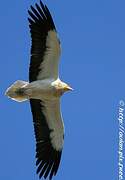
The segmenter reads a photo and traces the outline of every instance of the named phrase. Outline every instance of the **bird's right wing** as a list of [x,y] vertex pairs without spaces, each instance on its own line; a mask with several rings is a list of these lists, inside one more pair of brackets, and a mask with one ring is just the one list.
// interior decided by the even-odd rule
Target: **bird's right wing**
[[37,174],[38,172],[40,179],[43,175],[45,179],[48,175],[50,180],[52,179],[53,175],[56,175],[60,162],[62,152],[64,136],[64,130],[63,123],[60,110],[60,104],[59,100],[53,101],[44,101],[32,99],[31,98],[30,102],[33,119],[35,133],[36,141],[36,156],[37,160],[36,164],[38,167],[37,172]]
[[28,19],[30,24],[29,24],[31,35],[32,42],[31,53],[31,57],[29,73],[29,81],[31,82],[37,80],[50,79],[54,79],[55,81],[58,77],[58,68],[60,53],[60,43],[58,38],[57,35],[56,29],[51,15],[46,5],[42,5],[44,4],[40,1],[40,5],[39,6],[36,2],[36,7],[31,6],[31,10],[28,11],[30,17]]

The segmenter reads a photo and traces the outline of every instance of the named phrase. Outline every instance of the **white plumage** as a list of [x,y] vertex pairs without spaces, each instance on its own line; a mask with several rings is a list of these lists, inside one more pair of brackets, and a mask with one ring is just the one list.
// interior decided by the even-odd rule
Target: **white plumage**
[[46,41],[46,45],[47,49],[44,56],[45,60],[40,66],[41,71],[40,71],[38,76],[37,79],[46,79],[50,78],[54,80],[56,80],[58,77],[58,71],[59,59],[61,51],[58,39],[57,38],[57,33],[54,31],[49,31],[47,37]]
[[31,11],[28,11],[30,16],[29,20],[29,24],[31,35],[32,42],[31,53],[31,58],[29,72],[29,82],[17,80],[17,81],[7,89],[6,94],[10,98],[19,102],[30,100],[31,109],[33,116],[33,121],[36,140],[36,158],[37,160],[36,165],[38,166],[37,171],[38,172],[40,179],[43,175],[45,179],[48,175],[50,180],[52,179],[53,175],[56,175],[60,162],[63,145],[64,139],[64,128],[60,106],[60,98],[63,94],[63,93],[72,89],[70,86],[63,82],[59,78],[58,71],[59,59],[61,50],[60,49],[60,43],[58,39],[56,29],[50,13],[47,7],[40,1],[40,7],[37,3],[35,8],[31,6]]

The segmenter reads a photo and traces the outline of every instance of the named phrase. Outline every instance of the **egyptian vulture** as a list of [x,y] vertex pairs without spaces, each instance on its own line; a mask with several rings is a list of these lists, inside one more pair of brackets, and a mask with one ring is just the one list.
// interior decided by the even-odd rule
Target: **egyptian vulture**
[[60,42],[58,38],[56,28],[53,21],[52,17],[46,5],[45,5],[40,1],[39,6],[36,2],[35,7],[31,6],[31,9],[28,11],[29,15],[29,24],[32,42],[31,53],[31,57],[29,71],[29,82],[18,80],[7,89],[5,94],[10,98],[16,101],[21,102],[27,100],[29,100],[33,117],[33,121],[36,141],[36,156],[37,174],[39,174],[39,178],[43,177],[46,179],[48,176],[50,180],[56,175],[60,162],[63,147],[64,135],[64,127],[61,113],[60,108],[60,98],[63,94],[63,93],[72,89],[69,85],[63,82],[59,78],[58,69],[60,53]]

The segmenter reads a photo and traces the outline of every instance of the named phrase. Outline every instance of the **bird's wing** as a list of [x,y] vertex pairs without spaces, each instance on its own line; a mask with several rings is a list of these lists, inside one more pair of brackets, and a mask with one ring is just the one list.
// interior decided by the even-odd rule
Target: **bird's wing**
[[34,126],[36,141],[36,157],[37,159],[36,164],[38,168],[37,169],[37,174],[38,172],[40,179],[43,175],[45,179],[48,175],[50,180],[52,179],[53,175],[56,175],[60,162],[62,152],[64,136],[64,130],[63,123],[60,111],[60,104],[59,100],[53,101],[44,101],[32,99],[30,101],[31,109],[33,117]]
[[50,79],[54,79],[54,80],[58,78],[58,68],[60,53],[60,43],[58,38],[57,35],[56,29],[51,15],[47,7],[40,1],[40,5],[39,6],[36,2],[35,7],[35,8],[31,6],[31,10],[29,11],[28,12],[30,16],[30,18],[28,18],[30,24],[29,24],[31,35],[32,42],[31,53],[31,59],[29,73],[29,81],[31,82],[36,80],[40,80],[49,78]]

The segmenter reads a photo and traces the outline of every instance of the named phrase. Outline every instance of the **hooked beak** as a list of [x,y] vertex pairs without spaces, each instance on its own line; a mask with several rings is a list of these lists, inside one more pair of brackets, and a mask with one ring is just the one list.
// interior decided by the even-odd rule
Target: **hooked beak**
[[66,91],[73,91],[73,87],[72,89],[68,84],[64,89]]

